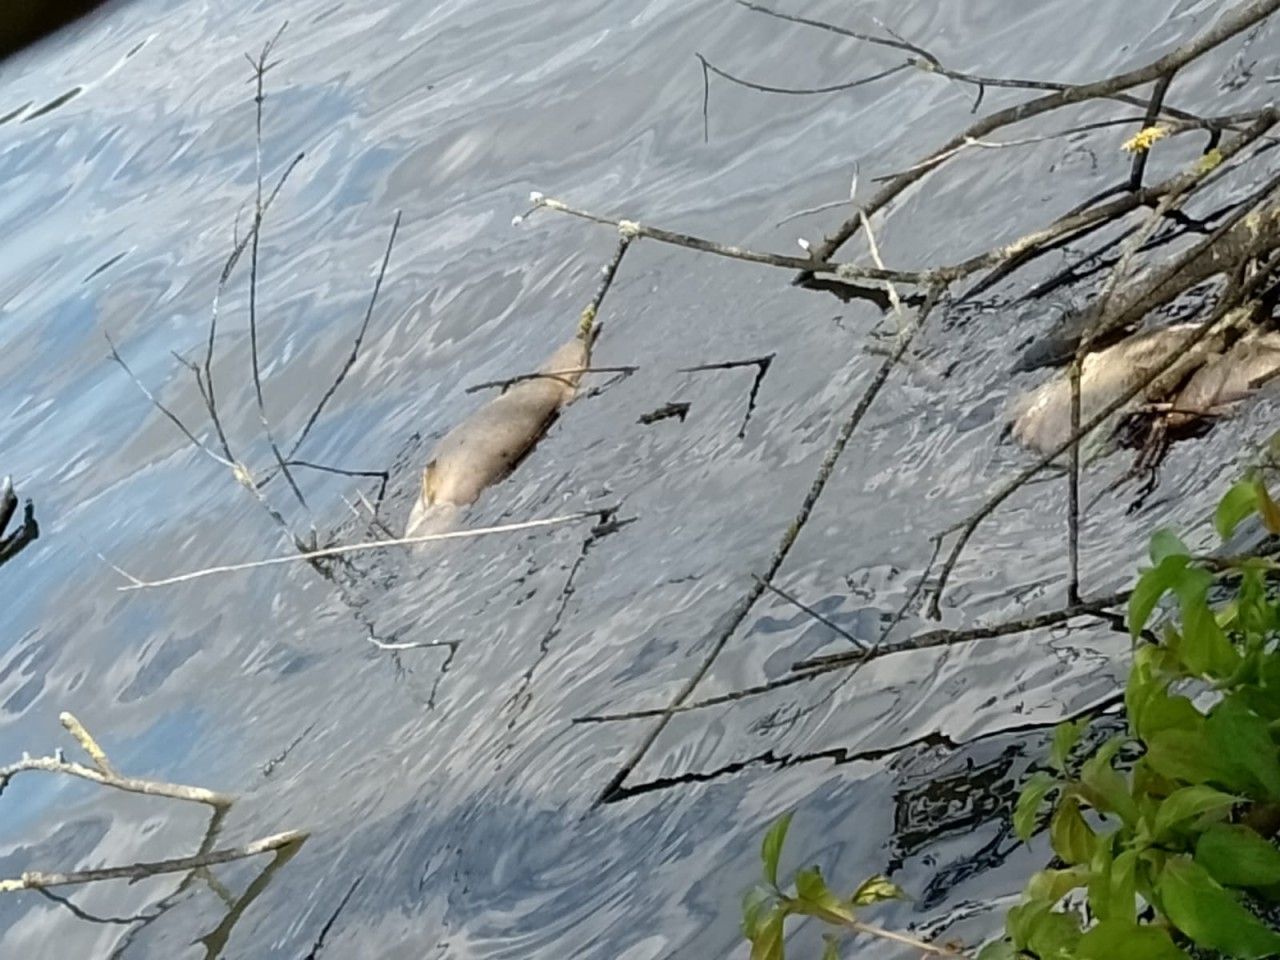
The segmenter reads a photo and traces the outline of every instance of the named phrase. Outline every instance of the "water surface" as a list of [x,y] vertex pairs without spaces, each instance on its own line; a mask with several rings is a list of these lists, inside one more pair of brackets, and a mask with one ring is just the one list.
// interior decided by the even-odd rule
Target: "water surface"
[[[856,161],[865,179],[899,170],[970,122],[970,91],[919,72],[827,97],[770,97],[713,80],[705,143],[698,54],[761,83],[815,87],[892,66],[894,53],[765,18],[725,2],[276,2],[138,0],[0,67],[0,225],[0,465],[37,504],[44,536],[1,574],[9,601],[0,646],[0,758],[65,744],[57,713],[70,709],[98,733],[121,770],[237,792],[223,843],[301,827],[314,835],[226,930],[227,904],[202,883],[176,894],[173,878],[74,890],[76,905],[103,918],[162,912],[146,925],[91,923],[32,893],[0,900],[3,956],[303,957],[357,878],[321,956],[650,958],[739,954],[736,907],[767,823],[794,806],[793,853],[852,885],[886,867],[921,899],[883,911],[880,921],[981,938],[1043,851],[1015,850],[993,808],[1041,747],[1038,737],[999,732],[1050,720],[1106,692],[1124,643],[1101,630],[1037,634],[876,662],[843,688],[834,679],[676,718],[627,781],[633,785],[695,773],[709,776],[597,809],[592,801],[648,729],[644,722],[574,726],[575,715],[664,705],[704,657],[717,621],[768,562],[838,426],[881,360],[864,349],[886,322],[875,310],[791,287],[789,274],[642,243],[629,253],[605,307],[597,363],[640,365],[640,373],[572,407],[516,475],[477,504],[469,523],[504,522],[617,503],[635,522],[590,547],[563,596],[587,530],[567,526],[452,548],[418,564],[395,555],[359,561],[343,595],[305,567],[271,569],[131,593],[103,559],[146,578],[282,552],[278,530],[223,467],[191,447],[108,356],[108,334],[138,377],[184,421],[202,423],[196,386],[173,355],[197,356],[232,235],[251,218],[256,166],[251,72],[245,61],[288,19],[268,81],[261,169],[270,184],[304,151],[270,216],[261,247],[259,316],[267,413],[281,436],[294,436],[350,351],[396,211],[404,216],[390,271],[358,361],[302,451],[308,460],[366,470],[398,465],[386,510],[402,523],[427,445],[477,404],[467,385],[531,369],[572,331],[616,240],[610,230],[543,213],[512,227],[533,189],[593,210],[791,253],[848,211],[773,226],[790,213],[843,196]],[[998,413],[1015,382],[1004,375],[1016,337],[1052,322],[1048,306],[1006,306],[1008,292],[939,318],[859,430],[778,581],[847,629],[870,640],[906,596],[930,556],[929,537],[972,511],[1024,456],[1001,442]],[[801,12],[872,31],[876,16],[958,68],[1083,82],[1167,50],[1209,23],[1217,3],[1006,3],[815,3]],[[1119,177],[1119,135],[967,156],[900,202],[876,234],[886,261],[912,267],[956,258],[1042,222]],[[28,774],[5,791],[0,875],[158,858],[194,851],[206,824],[203,812]],[[1061,602],[1064,501],[1059,484],[1021,492],[984,528],[956,572],[946,622],[1035,612]],[[1123,585],[1153,524],[1198,522],[1274,409],[1266,400],[1207,443],[1174,451],[1160,493],[1133,517],[1120,497],[1101,501],[1084,533],[1089,593]],[[778,599],[754,610],[697,692],[703,697],[780,676],[793,660],[845,642]],[[243,271],[222,301],[218,396],[239,456],[266,466],[250,377]],[[1224,86],[1240,50],[1275,74],[1273,28],[1229,45],[1174,87],[1180,106],[1220,113],[1260,99],[1256,85]],[[304,490],[320,530],[363,537],[343,501],[370,484],[308,472]],[[680,366],[777,353],[744,437],[739,437],[752,370],[686,375]],[[231,897],[242,895],[265,865],[259,860],[216,870]],[[688,421],[639,426],[636,418],[672,399],[692,404]],[[389,656],[366,641],[455,643],[447,674],[442,646]],[[268,491],[302,530],[308,519],[277,485]],[[988,90],[983,111],[1021,99],[1016,92]],[[866,749],[888,751],[874,762],[833,762]],[[945,742],[981,739],[959,759]],[[780,767],[763,756],[815,758]]]

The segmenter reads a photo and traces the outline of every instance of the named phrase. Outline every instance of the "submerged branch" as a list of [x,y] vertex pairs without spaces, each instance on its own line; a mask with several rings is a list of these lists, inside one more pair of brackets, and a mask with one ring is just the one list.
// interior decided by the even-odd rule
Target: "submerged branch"
[[12,892],[120,879],[135,881],[169,873],[185,873],[192,870],[242,859],[301,845],[309,837],[306,832],[294,830],[273,835],[239,847],[221,849],[186,857],[64,873],[27,872],[17,879],[0,880],[0,893]]

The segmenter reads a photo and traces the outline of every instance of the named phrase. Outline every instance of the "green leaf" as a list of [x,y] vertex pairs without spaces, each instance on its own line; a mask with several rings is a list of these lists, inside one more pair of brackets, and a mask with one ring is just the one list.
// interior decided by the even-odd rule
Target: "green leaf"
[[1169,857],[1156,880],[1156,890],[1163,911],[1176,927],[1199,945],[1241,960],[1260,960],[1280,952],[1280,935],[1269,929],[1211,877],[1206,869],[1186,857]]
[[1127,917],[1132,907],[1122,910],[1116,910],[1111,893],[1113,862],[1113,845],[1114,835],[1101,837],[1095,845],[1095,853],[1090,865],[1090,873],[1088,881],[1088,902],[1092,916],[1097,920],[1104,920],[1116,916]]
[[1214,518],[1215,527],[1221,539],[1225,541],[1231,537],[1239,523],[1255,511],[1257,504],[1255,486],[1251,480],[1242,480],[1231,487],[1219,502]]
[[1074,795],[1063,799],[1050,820],[1050,837],[1053,850],[1068,865],[1088,864],[1094,857],[1096,836],[1081,814],[1078,800]]
[[824,934],[825,945],[821,960],[839,960],[838,938],[832,934]]
[[851,921],[854,917],[851,907],[837,896],[828,887],[817,866],[796,872],[795,879],[797,897],[791,903],[794,911],[837,923]]
[[1188,955],[1175,946],[1166,930],[1150,925],[1139,925],[1131,919],[1113,919],[1101,921],[1082,936],[1076,948],[1076,957],[1080,960],[1188,960]]
[[777,887],[777,879],[779,859],[794,812],[787,812],[778,819],[771,827],[763,839],[761,856],[765,881],[772,887]]
[[1133,918],[1137,893],[1137,875],[1138,853],[1134,850],[1125,850],[1116,856],[1111,871],[1111,904],[1112,916],[1116,918]]
[[1168,727],[1195,727],[1203,723],[1203,717],[1185,697],[1172,697],[1167,693],[1170,683],[1182,672],[1180,664],[1167,648],[1153,644],[1140,644],[1135,651],[1125,694],[1125,706],[1131,729],[1140,739],[1147,740],[1158,730]]
[[1178,654],[1193,675],[1220,678],[1228,677],[1238,668],[1241,658],[1220,626],[1208,602],[1208,592],[1213,583],[1213,576],[1202,569],[1186,569],[1174,585],[1181,604],[1182,640],[1178,647]]
[[1074,722],[1065,721],[1057,725],[1054,730],[1051,754],[1051,762],[1054,768],[1060,773],[1065,773],[1067,759],[1089,723],[1089,718],[1085,717]]
[[877,903],[893,900],[911,900],[903,889],[882,875],[874,875],[863,882],[849,899],[850,904],[854,907],[867,906]]
[[1070,957],[1074,947],[1081,937],[1081,918],[1077,912],[1066,913],[1053,911],[1038,916],[1030,926],[1027,947],[1042,960],[1061,957]]
[[1029,938],[1040,918],[1051,910],[1053,904],[1046,901],[1030,900],[1012,907],[1006,912],[1006,933],[1018,950],[1025,950],[1029,944]]
[[1262,887],[1280,883],[1280,849],[1253,830],[1243,825],[1215,824],[1203,833],[1196,844],[1195,861],[1205,868],[1220,884],[1232,886]]
[[752,946],[750,960],[785,960],[784,947],[784,924],[788,911],[784,905],[777,905],[758,929],[756,936],[751,940]]
[[1232,627],[1251,635],[1251,645],[1260,653],[1263,639],[1262,635],[1276,628],[1276,611],[1266,595],[1266,581],[1267,571],[1258,558],[1253,558],[1243,562],[1236,568],[1241,577],[1236,598],[1228,608],[1234,611]]
[[1064,896],[1072,890],[1083,887],[1089,882],[1090,868],[1082,866],[1075,866],[1068,869],[1047,869],[1038,871],[1031,877],[1026,889],[1026,894],[1029,898],[1055,904]]
[[768,889],[758,884],[745,891],[742,900],[742,930],[745,939],[753,942],[758,936],[773,899],[772,892]]
[[1118,735],[1109,739],[1082,767],[1080,782],[1077,789],[1099,812],[1117,814],[1129,826],[1135,825],[1139,817],[1139,812],[1128,785],[1120,774],[1115,771],[1111,764],[1112,758],[1127,741],[1126,737]]
[[1207,718],[1205,726],[1206,734],[1211,747],[1222,759],[1250,781],[1251,795],[1256,796],[1260,791],[1268,799],[1280,799],[1280,765],[1277,748],[1271,738],[1267,721],[1251,711],[1237,697],[1230,697],[1217,704]]
[[1232,790],[1245,790],[1250,785],[1243,781],[1234,767],[1224,762],[1212,747],[1204,730],[1165,729],[1157,732],[1150,738],[1143,762],[1164,777],[1190,784],[1214,783]]
[[1136,879],[1135,872],[1138,854],[1132,849],[1124,850],[1113,858],[1112,846],[1116,835],[1099,838],[1094,859],[1091,864],[1088,892],[1089,908],[1097,920],[1116,919],[1132,922],[1135,914]]
[[1178,823],[1210,812],[1228,810],[1241,799],[1203,784],[1196,784],[1175,790],[1159,804],[1152,831],[1154,840],[1158,843],[1168,840],[1171,828]]
[[1149,554],[1152,564],[1158,567],[1167,557],[1190,557],[1190,551],[1181,540],[1171,529],[1163,528],[1155,532],[1150,539]]
[[[1273,651],[1262,657],[1260,667],[1260,683],[1262,687],[1261,693],[1267,696],[1273,702],[1280,693],[1280,653]],[[1266,712],[1271,715],[1272,710]]]
[[1069,951],[1081,936],[1079,914],[1053,911],[1052,904],[1042,900],[1029,900],[1010,909],[1006,915],[1006,932],[1016,948],[1034,953],[1043,960],[1069,956]]
[[1258,513],[1262,517],[1265,528],[1272,534],[1280,534],[1280,508],[1272,499],[1261,477],[1255,477],[1254,482]]
[[1145,627],[1150,616],[1163,595],[1173,589],[1189,562],[1189,557],[1172,555],[1166,557],[1156,566],[1145,571],[1141,575],[1130,596],[1128,618],[1130,631],[1133,638],[1137,639]]
[[1028,842],[1033,834],[1041,805],[1048,794],[1059,785],[1057,779],[1045,771],[1037,771],[1027,780],[1018,797],[1013,818],[1014,833],[1024,842]]
[[1178,695],[1168,695],[1166,684],[1162,683],[1149,691],[1146,701],[1141,705],[1139,718],[1135,720],[1134,725],[1139,737],[1149,743],[1159,732],[1170,729],[1201,730],[1206,719],[1186,696]]

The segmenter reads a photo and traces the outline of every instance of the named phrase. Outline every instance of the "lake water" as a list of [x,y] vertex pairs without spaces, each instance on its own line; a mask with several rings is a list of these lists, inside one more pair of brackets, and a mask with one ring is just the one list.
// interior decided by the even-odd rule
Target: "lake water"
[[[918,899],[879,910],[876,922],[980,940],[1046,852],[1012,842],[998,805],[1043,746],[1042,725],[1109,692],[1124,639],[1100,629],[1026,635],[876,661],[843,686],[838,676],[674,718],[627,779],[628,799],[593,803],[654,721],[571,725],[577,715],[664,706],[708,654],[718,622],[769,563],[837,429],[882,360],[867,349],[887,323],[872,307],[789,286],[790,273],[638,242],[605,302],[596,364],[640,366],[638,373],[572,405],[521,469],[474,507],[468,525],[510,522],[618,503],[631,524],[585,548],[583,524],[355,561],[339,589],[300,564],[127,593],[108,562],[146,579],[288,552],[277,528],[224,467],[194,449],[109,356],[108,335],[140,381],[205,437],[197,386],[175,356],[199,357],[222,262],[252,217],[256,161],[252,72],[247,61],[288,20],[267,79],[261,163],[268,186],[303,152],[263,228],[258,307],[265,407],[278,436],[294,437],[351,351],[396,211],[404,216],[389,271],[357,361],[299,455],[312,462],[394,472],[386,516],[402,524],[430,443],[480,402],[467,385],[531,370],[573,331],[617,240],[612,230],[542,211],[513,228],[533,189],[593,211],[791,254],[845,217],[848,207],[774,226],[789,214],[846,196],[855,162],[863,181],[903,169],[970,123],[971,90],[918,71],[828,97],[769,96],[712,79],[705,143],[700,53],[725,70],[774,86],[826,86],[893,66],[899,54],[763,16],[722,0],[203,3],[133,0],[0,68],[0,283],[0,466],[36,504],[43,537],[0,573],[7,601],[0,644],[0,762],[71,746],[56,718],[69,709],[97,734],[120,771],[237,793],[217,843],[231,845],[290,828],[313,831],[302,850],[256,889],[265,858],[215,868],[216,883],[160,879],[68,889],[81,910],[119,923],[92,922],[32,892],[0,898],[2,957],[304,957],[357,879],[318,956],[658,959],[739,955],[739,894],[756,874],[759,837],[781,811],[797,810],[785,866],[816,862],[841,886],[886,869]],[[1012,288],[936,319],[859,429],[776,582],[855,635],[871,641],[907,596],[930,557],[929,537],[966,516],[1027,457],[999,438],[1003,403],[1038,376],[1007,377],[1013,348],[1054,319],[1048,304],[1011,305]],[[1184,0],[934,3],[913,1],[792,4],[787,9],[873,33],[877,16],[957,69],[1080,82],[1147,60],[1206,28],[1222,5]],[[1036,226],[1123,176],[1122,130],[966,155],[878,220],[877,241],[891,266],[945,263]],[[26,773],[2,797],[0,877],[192,854],[208,824],[203,810]],[[1065,494],[1055,482],[1024,489],[978,532],[947,593],[946,624],[1037,612],[1062,603]],[[1266,399],[1207,441],[1174,450],[1157,495],[1132,516],[1122,495],[1102,499],[1084,529],[1087,594],[1124,587],[1154,525],[1199,523],[1275,412]],[[695,692],[695,699],[752,685],[846,641],[771,595],[759,602]],[[1278,39],[1271,24],[1188,70],[1170,96],[1179,106],[1218,114],[1263,101]],[[262,469],[270,463],[253,401],[243,268],[223,298],[216,375],[223,418],[238,456]],[[300,470],[316,526],[353,541],[367,536],[345,504],[372,483]],[[753,368],[686,374],[679,367],[773,354],[754,415],[739,438]],[[640,426],[637,417],[672,400],[691,403],[688,419]],[[309,519],[278,482],[266,491],[300,531]],[[386,653],[368,637],[400,642],[444,645]],[[988,89],[982,112],[1027,96]],[[1117,106],[1090,106],[1070,121],[1116,115]],[[1060,116],[1007,137],[1062,128]],[[1251,82],[1229,82],[1255,59]]]

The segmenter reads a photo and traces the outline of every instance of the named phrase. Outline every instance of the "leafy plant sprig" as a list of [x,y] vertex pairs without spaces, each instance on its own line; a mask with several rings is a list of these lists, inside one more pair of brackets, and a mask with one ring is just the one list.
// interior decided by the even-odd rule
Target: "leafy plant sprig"
[[[950,947],[932,944],[909,935],[870,924],[858,917],[858,910],[884,901],[909,898],[902,889],[880,874],[871,876],[845,897],[831,891],[818,866],[805,867],[794,874],[790,889],[783,889],[778,882],[779,862],[792,817],[788,812],[774,823],[763,839],[761,852],[762,880],[747,891],[743,899],[743,933],[752,946],[751,960],[785,960],[784,934],[787,918],[795,916],[809,916],[846,931],[898,942],[934,956],[963,957],[962,953]],[[838,960],[839,942],[835,934],[827,934],[823,960]]]

